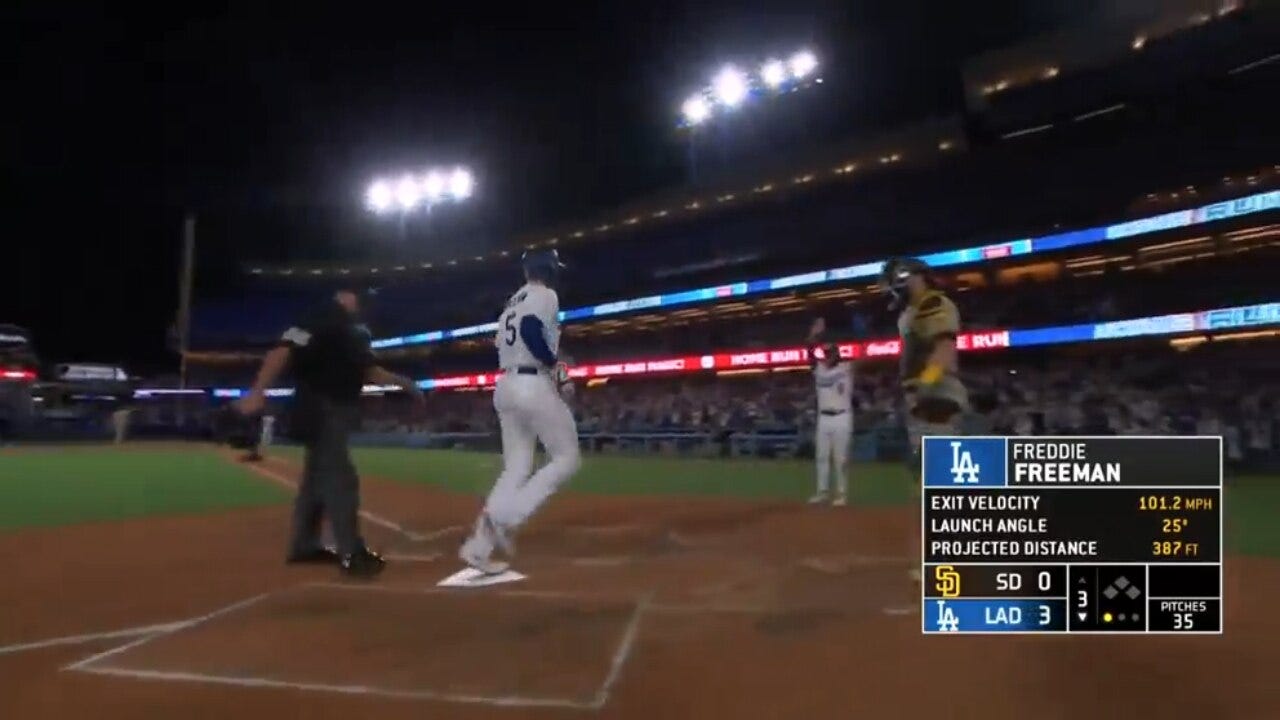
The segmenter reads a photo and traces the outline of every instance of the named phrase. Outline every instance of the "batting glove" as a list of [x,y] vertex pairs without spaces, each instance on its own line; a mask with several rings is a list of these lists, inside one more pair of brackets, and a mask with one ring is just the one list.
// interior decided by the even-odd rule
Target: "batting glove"
[[561,386],[569,382],[568,365],[563,362],[557,362],[552,371],[552,376],[557,386]]
[[574,390],[574,386],[569,376],[567,364],[559,361],[553,369],[552,376],[556,384],[559,393],[562,397],[567,399],[573,395]]

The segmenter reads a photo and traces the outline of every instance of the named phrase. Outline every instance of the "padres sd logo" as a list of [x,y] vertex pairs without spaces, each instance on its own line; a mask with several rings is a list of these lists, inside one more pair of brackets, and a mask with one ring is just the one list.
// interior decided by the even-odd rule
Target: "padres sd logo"
[[945,565],[940,565],[935,568],[935,589],[942,597],[949,598],[954,598],[959,596],[961,591],[961,576],[953,566]]

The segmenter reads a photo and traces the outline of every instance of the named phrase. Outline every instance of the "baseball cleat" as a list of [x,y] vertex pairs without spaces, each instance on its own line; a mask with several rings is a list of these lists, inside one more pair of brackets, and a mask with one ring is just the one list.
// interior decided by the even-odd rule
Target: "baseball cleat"
[[808,500],[808,504],[815,505],[825,504],[828,500],[828,495],[824,492],[819,492],[814,495]]
[[358,578],[372,578],[381,573],[385,567],[385,562],[380,555],[365,548],[361,548],[355,552],[343,556],[339,566],[340,571],[346,576]]
[[480,552],[475,548],[472,540],[468,539],[461,547],[459,551],[459,559],[474,570],[486,575],[497,575],[506,572],[510,567],[508,563],[491,559],[490,557]]
[[482,521],[486,530],[496,546],[501,552],[510,558],[514,556],[515,552],[514,542],[508,530],[494,521],[487,513],[483,513],[482,517]]
[[847,497],[843,494],[842,494],[835,497],[832,501],[831,505],[834,507],[845,507],[847,504]]

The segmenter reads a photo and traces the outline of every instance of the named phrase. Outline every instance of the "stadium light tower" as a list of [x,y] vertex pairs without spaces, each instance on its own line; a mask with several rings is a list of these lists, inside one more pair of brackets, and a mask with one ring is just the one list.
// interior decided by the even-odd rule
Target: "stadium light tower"
[[718,114],[735,110],[748,104],[755,98],[776,96],[823,82],[818,75],[819,61],[814,51],[802,49],[783,59],[775,57],[764,60],[755,72],[748,73],[734,65],[725,65],[711,78],[710,83],[687,98],[680,107],[680,127],[694,129],[713,119]]
[[449,170],[433,169],[421,175],[408,173],[393,179],[375,179],[367,189],[365,199],[367,208],[376,214],[407,213],[417,210],[429,211],[435,206],[447,203],[459,203],[470,199],[474,191],[474,176],[468,168],[458,167]]
[[475,183],[474,176],[470,170],[463,166],[449,169],[433,168],[422,174],[407,173],[393,178],[379,178],[370,183],[365,194],[365,206],[372,213],[379,216],[397,215],[400,221],[400,239],[404,240],[408,216],[419,209],[428,213],[436,206],[448,203],[461,203],[470,199],[474,193]]
[[722,65],[708,84],[687,97],[679,107],[678,127],[684,130],[688,149],[687,166],[691,182],[697,184],[699,135],[706,133],[703,128],[719,116],[744,111],[757,99],[778,97],[823,82],[818,74],[819,61],[813,50],[801,49],[788,56],[769,57],[758,64],[751,73],[731,64]]

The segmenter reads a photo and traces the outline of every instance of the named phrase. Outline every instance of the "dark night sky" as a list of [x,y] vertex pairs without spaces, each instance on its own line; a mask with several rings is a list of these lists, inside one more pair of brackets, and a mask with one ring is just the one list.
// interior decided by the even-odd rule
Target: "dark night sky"
[[477,201],[440,219],[451,231],[414,242],[466,242],[486,247],[515,232],[536,230],[685,180],[684,148],[672,126],[679,102],[721,63],[811,46],[823,60],[824,96],[811,98],[815,141],[826,140],[960,108],[960,63],[970,55],[1070,21],[1096,5],[1083,2],[703,2],[535,4],[514,11],[452,3],[298,5],[290,12],[275,2],[200,11],[181,2],[157,11],[132,3],[8,3],[4,9],[8,110],[4,115],[5,257],[0,263],[0,320],[29,327],[45,360],[121,361],[136,372],[173,366],[163,341],[175,307],[180,225],[184,207],[200,213],[201,285],[243,262],[361,256],[390,238],[388,228],[361,212],[361,189],[373,174],[437,162],[474,166],[480,179]]

